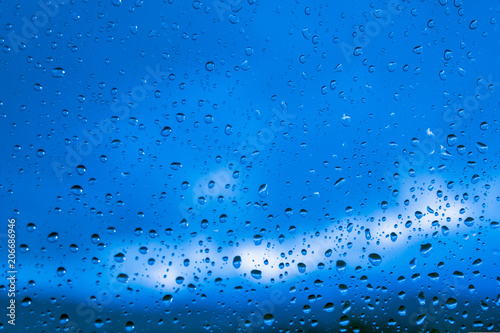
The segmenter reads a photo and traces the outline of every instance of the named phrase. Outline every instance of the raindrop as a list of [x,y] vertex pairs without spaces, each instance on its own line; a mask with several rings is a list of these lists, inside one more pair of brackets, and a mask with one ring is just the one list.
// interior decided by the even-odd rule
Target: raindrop
[[235,256],[233,259],[233,264],[234,268],[238,269],[239,268],[241,267],[241,257],[239,256]]
[[205,64],[205,69],[208,71],[213,71],[213,70],[215,66],[216,65],[212,62],[210,61]]
[[57,241],[59,236],[58,233],[54,232],[53,232],[48,235],[48,241],[49,243],[53,243]]
[[344,113],[341,119],[341,122],[343,126],[348,127],[351,125],[351,117],[345,114]]
[[345,261],[341,260],[337,260],[336,265],[336,269],[338,273],[342,273],[345,269],[346,268],[346,264]]
[[78,185],[74,185],[71,189],[71,193],[74,195],[79,196],[83,193],[83,189],[82,187]]
[[452,52],[451,51],[447,49],[447,50],[444,51],[443,59],[444,58],[446,60],[450,60],[453,56]]
[[422,46],[417,46],[415,47],[414,47],[412,51],[413,51],[413,53],[417,54],[421,54],[423,50]]
[[173,296],[169,294],[165,295],[162,299],[162,300],[165,305],[169,305],[173,300]]
[[251,272],[251,276],[256,279],[261,279],[262,277],[262,272],[259,270],[252,270]]
[[368,256],[368,257],[371,264],[375,266],[379,266],[381,264],[382,260],[381,256],[380,255],[376,253],[373,253]]
[[264,318],[264,323],[269,326],[270,326],[274,323],[274,319],[275,320],[273,315],[271,314],[265,314],[263,320]]
[[123,263],[125,260],[125,255],[123,253],[119,253],[114,256],[114,258],[115,262],[119,263]]
[[118,273],[117,279],[118,281],[123,283],[127,283],[129,279],[129,276],[127,274],[121,273],[119,275]]
[[334,309],[334,304],[330,302],[326,304],[323,309],[326,312],[332,312]]
[[130,321],[128,321],[125,326],[125,330],[128,332],[132,332],[135,328],[134,323]]
[[468,217],[464,220],[464,224],[469,227],[472,227],[474,224],[474,218],[470,217]]
[[166,137],[167,137],[171,134],[172,130],[171,128],[167,126],[168,127],[164,127],[161,132],[161,136]]
[[78,165],[76,168],[76,170],[78,174],[79,175],[83,175],[86,171],[86,170],[85,166],[81,165]]
[[55,78],[60,78],[64,76],[65,75],[65,71],[64,69],[60,67],[57,67],[52,70],[52,76]]
[[390,62],[387,66],[388,71],[390,72],[394,72],[397,68],[397,66],[396,62]]
[[259,197],[264,198],[268,195],[268,188],[267,184],[263,184],[259,187],[258,192]]
[[57,276],[60,277],[64,276],[66,272],[66,269],[63,267],[59,267],[57,270]]
[[456,299],[452,298],[448,298],[445,304],[448,309],[452,309],[456,308],[456,307],[458,303]]
[[25,307],[27,307],[31,305],[32,303],[32,302],[31,298],[27,297],[26,297],[21,301],[21,305]]
[[420,253],[423,257],[427,257],[429,256],[432,249],[432,245],[429,243],[425,243],[427,244],[422,244],[420,247]]
[[486,154],[488,151],[488,146],[486,144],[479,142],[477,142],[476,145],[476,149],[477,149],[479,153]]

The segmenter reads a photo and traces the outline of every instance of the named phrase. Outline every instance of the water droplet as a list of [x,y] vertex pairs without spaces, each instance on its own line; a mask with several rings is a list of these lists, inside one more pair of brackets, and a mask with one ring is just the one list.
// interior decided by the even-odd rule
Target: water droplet
[[180,170],[178,169],[182,168],[182,164],[178,162],[172,162],[170,166],[171,169],[174,170]]
[[269,326],[271,326],[273,324],[275,320],[273,315],[271,314],[265,314],[263,320],[264,318],[264,323]]
[[348,127],[351,125],[351,117],[345,114],[344,113],[341,119],[341,122],[343,126]]
[[216,65],[212,62],[210,61],[206,63],[205,66],[206,70],[209,71],[213,71],[215,66]]
[[31,305],[32,303],[32,302],[31,298],[27,297],[26,297],[21,301],[21,305],[25,307],[27,307]]
[[449,136],[448,134],[447,141],[448,145],[451,147],[455,145],[457,143],[458,139],[455,134],[450,134]]
[[344,272],[346,268],[346,264],[345,261],[341,260],[337,260],[336,265],[336,269],[338,273],[340,273]]
[[344,178],[339,178],[334,184],[334,188],[340,188],[346,181],[346,179]]
[[263,184],[259,187],[258,192],[259,197],[263,198],[267,197],[268,193],[268,188],[267,184]]
[[413,51],[413,53],[417,54],[421,54],[423,50],[422,46],[417,46],[415,47],[414,47],[412,51]]
[[65,75],[65,71],[64,69],[60,67],[57,67],[52,70],[52,76],[55,78],[60,78],[64,76]]
[[439,73],[439,75],[440,79],[444,81],[445,79],[446,81],[447,76],[445,71],[443,70],[442,69]]
[[132,332],[135,328],[134,323],[130,321],[128,321],[125,326],[126,333],[127,332]]
[[98,234],[93,234],[91,237],[91,241],[94,245],[95,244],[99,243],[100,239],[100,238]]
[[36,230],[36,225],[33,223],[28,223],[26,227],[26,228],[28,232],[32,232]]
[[78,175],[83,175],[86,171],[86,170],[85,166],[81,165],[78,165],[76,168]]
[[124,262],[126,258],[124,254],[123,253],[119,253],[114,256],[114,258],[115,262],[119,263],[123,263]]
[[446,60],[450,60],[453,56],[452,52],[451,51],[447,49],[447,50],[444,51],[443,59],[444,58]]
[[427,244],[422,244],[420,247],[420,253],[423,257],[427,257],[429,256],[432,249],[432,245],[429,243],[425,243]]
[[326,312],[332,312],[334,309],[334,304],[330,302],[328,303],[326,303],[323,309]]
[[473,226],[475,221],[474,222],[474,218],[470,217],[468,217],[464,220],[464,224],[469,227],[472,227]]
[[262,277],[262,272],[259,270],[252,270],[251,272],[251,276],[256,279],[261,279]]
[[83,189],[82,187],[78,185],[74,185],[71,189],[71,193],[74,195],[79,196],[83,193]]
[[456,308],[456,307],[458,303],[456,299],[452,298],[448,298],[445,304],[448,309],[452,309]]
[[29,252],[30,249],[29,249],[28,245],[24,244],[21,244],[20,247],[20,253],[25,253]]
[[381,256],[379,254],[375,253],[370,253],[368,257],[371,264],[375,266],[379,266],[381,264],[382,260]]
[[59,267],[57,270],[57,276],[60,277],[64,276],[66,272],[66,269],[63,267]]
[[120,273],[119,275],[118,273],[117,280],[122,283],[127,283],[129,279],[129,276],[128,275],[124,273]]
[[242,261],[240,256],[235,256],[233,259],[233,264],[234,268],[238,269],[239,268],[241,267],[241,261]]
[[170,294],[165,295],[162,299],[163,302],[166,306],[167,305],[171,304],[173,300],[173,296]]
[[488,151],[488,146],[486,144],[479,142],[476,143],[476,148],[479,153],[486,154]]
[[54,232],[53,232],[48,235],[48,241],[49,243],[53,243],[57,241],[59,237],[58,233]]
[[260,235],[256,235],[253,237],[254,245],[258,246],[259,244],[260,246],[263,240],[263,237]]

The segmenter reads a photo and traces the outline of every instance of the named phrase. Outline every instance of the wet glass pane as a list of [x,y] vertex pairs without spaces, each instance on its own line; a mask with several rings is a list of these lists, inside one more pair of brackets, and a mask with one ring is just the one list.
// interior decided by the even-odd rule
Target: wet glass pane
[[51,0],[15,2],[0,0],[0,130],[1,155],[0,180],[1,234],[0,331],[9,332],[442,332],[500,332],[499,164],[500,2],[492,0],[473,1],[451,0],[304,1],[222,0],[196,1],[166,0]]

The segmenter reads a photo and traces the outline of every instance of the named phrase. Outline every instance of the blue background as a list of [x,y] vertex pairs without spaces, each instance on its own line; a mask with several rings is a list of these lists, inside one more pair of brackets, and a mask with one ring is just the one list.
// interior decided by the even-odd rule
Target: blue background
[[[0,191],[2,218],[16,218],[18,243],[17,324],[14,330],[2,315],[0,328],[8,332],[331,332],[446,332],[499,331],[500,279],[498,233],[500,190],[497,178],[499,172],[499,4],[495,1],[274,1],[234,0],[207,2],[105,0],[101,2],[57,0],[44,10],[42,4],[0,1],[0,68],[2,75],[0,95],[1,156]],[[0,300],[7,305],[7,283],[2,281]],[[7,257],[5,226],[1,246],[2,256]]]

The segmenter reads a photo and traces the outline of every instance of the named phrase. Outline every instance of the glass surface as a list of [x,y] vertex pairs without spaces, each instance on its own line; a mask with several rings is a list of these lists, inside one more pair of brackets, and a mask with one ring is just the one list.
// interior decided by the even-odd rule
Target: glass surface
[[[236,0],[183,1],[102,0],[0,1],[0,127],[1,158],[0,181],[1,233],[0,332],[500,332],[499,162],[500,2],[491,0],[290,1]],[[9,220],[15,221],[15,265],[10,268],[8,260]],[[15,327],[7,309],[13,298],[15,302]],[[8,295],[13,280],[16,297]]]

